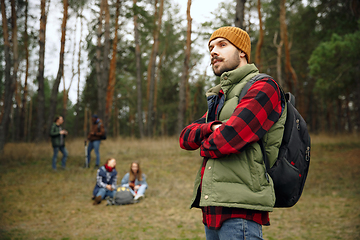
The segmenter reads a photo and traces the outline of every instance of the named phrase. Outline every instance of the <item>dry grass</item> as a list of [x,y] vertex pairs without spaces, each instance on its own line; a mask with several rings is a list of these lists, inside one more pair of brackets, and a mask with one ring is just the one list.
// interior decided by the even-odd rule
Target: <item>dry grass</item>
[[[140,161],[142,167],[147,175],[149,187],[144,200],[138,204],[125,206],[107,206],[104,201],[98,206],[93,206],[90,198],[95,181],[96,171],[92,169],[83,169],[84,159],[84,145],[80,139],[67,142],[69,156],[66,171],[52,172],[51,167],[52,148],[49,143],[35,144],[31,143],[6,144],[4,154],[0,158],[0,239],[205,239],[201,217],[201,211],[196,209],[188,210],[195,175],[201,162],[198,151],[190,152],[179,149],[176,137],[152,140],[119,139],[115,140],[109,139],[103,142],[100,148],[102,163],[109,157],[116,157],[119,179],[125,174],[133,160]],[[360,189],[357,185],[360,181],[360,140],[357,136],[343,137],[313,136],[312,157],[308,180],[301,201],[290,209],[276,209],[270,216],[272,226],[263,228],[265,239],[360,239]],[[92,153],[91,168],[94,164],[94,153]]]

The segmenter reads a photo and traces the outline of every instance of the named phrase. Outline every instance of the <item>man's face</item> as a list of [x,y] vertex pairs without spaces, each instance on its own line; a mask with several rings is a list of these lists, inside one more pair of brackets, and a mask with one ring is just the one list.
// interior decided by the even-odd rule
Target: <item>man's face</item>
[[58,122],[59,126],[60,125],[64,122],[63,117],[59,117]]
[[241,52],[232,44],[227,40],[223,38],[216,38],[209,43],[209,49],[211,57],[211,63],[213,71],[216,76],[221,76],[222,73],[233,70],[239,67],[240,67],[241,63],[240,58],[240,54]]

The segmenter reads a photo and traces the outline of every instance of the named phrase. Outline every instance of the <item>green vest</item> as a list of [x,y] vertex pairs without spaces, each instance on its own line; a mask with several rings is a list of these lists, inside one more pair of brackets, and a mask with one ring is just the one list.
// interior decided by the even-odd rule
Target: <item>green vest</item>
[[[269,182],[266,177],[266,170],[262,155],[261,149],[258,143],[253,143],[246,148],[241,154],[231,154],[218,159],[208,159],[206,165],[203,178],[201,192],[199,188],[201,179],[201,166],[196,177],[191,207],[214,206],[219,206],[240,208],[265,211],[272,211],[275,203],[275,194],[271,177],[268,175]],[[258,69],[252,64],[248,64],[232,71],[226,72],[221,75],[220,85],[216,86],[207,92],[207,96],[218,94],[219,90],[223,89],[225,96],[225,101],[223,107],[218,114],[218,119],[224,123],[228,120],[238,104],[240,92],[248,81],[259,73]],[[281,144],[286,116],[286,106],[280,118],[262,138],[271,167],[276,160],[278,153]]]

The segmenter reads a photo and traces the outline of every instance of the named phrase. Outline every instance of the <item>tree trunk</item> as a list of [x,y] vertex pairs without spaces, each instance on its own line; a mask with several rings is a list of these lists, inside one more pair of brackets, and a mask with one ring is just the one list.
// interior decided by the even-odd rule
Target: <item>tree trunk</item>
[[45,11],[46,0],[41,0],[41,15],[40,20],[39,43],[40,48],[39,53],[39,63],[37,79],[38,85],[37,111],[37,123],[35,140],[40,141],[44,139],[44,133],[45,135],[44,129],[45,109],[45,105],[44,82],[44,68],[45,48],[46,26],[47,17]]
[[[148,109],[148,118],[147,123],[148,125],[147,129],[149,138],[153,136],[153,126],[154,124],[153,119],[155,118],[154,113],[154,106],[155,84],[155,74],[156,60],[158,53],[159,39],[159,35],[161,28],[162,17],[163,11],[164,0],[161,0],[159,12],[157,22],[155,29],[154,37],[153,54],[149,63],[150,65],[151,63],[151,70],[150,79],[148,79],[148,81],[150,80],[149,84],[149,88]],[[155,7],[156,9],[156,4]]]
[[277,63],[276,67],[277,71],[277,82],[281,85],[279,86],[285,87],[282,77],[282,66],[281,62],[282,54],[282,47],[283,43],[282,39],[278,45],[277,42],[277,37],[278,33],[276,32],[274,36],[273,43],[274,45],[277,49]]
[[[291,64],[290,51],[290,49],[288,41],[288,37],[286,21],[286,10],[285,6],[286,0],[281,0],[280,5],[280,24],[281,38],[284,43],[285,53],[285,65],[286,81],[288,85],[289,91],[294,93],[296,97],[297,95],[298,97],[297,90],[297,76]],[[292,83],[291,81],[290,79],[292,79]]]
[[[83,7],[82,8],[81,6],[80,15],[77,15],[77,19],[80,16],[80,37],[78,49],[77,76],[78,76],[77,87],[77,95],[75,107],[76,117],[75,115],[74,130],[73,132],[76,137],[79,135],[79,125],[80,121],[81,121],[79,117],[80,107],[80,86],[81,70],[80,66],[81,62],[81,52],[82,42],[83,22]],[[75,34],[74,35],[74,42],[73,61],[73,69],[72,67],[73,73],[73,77],[75,74],[74,67],[75,69],[74,63],[76,48],[76,34]],[[75,28],[75,33],[76,33],[77,26],[77,22]]]
[[[157,9],[158,0],[155,0],[154,8],[155,8],[153,25],[155,26],[153,29],[153,35],[154,43],[153,43],[150,57],[147,70],[147,93],[146,100],[149,101],[150,86],[151,72],[152,68],[152,64],[150,64],[154,61],[155,41],[155,35],[157,31],[156,25],[158,13],[158,7]],[[146,110],[147,112],[147,109]]]
[[18,42],[17,33],[18,35],[17,28],[17,12],[15,4],[16,4],[16,1],[11,1],[12,29],[12,35],[13,57],[13,73],[12,80],[15,85],[16,94],[15,97],[16,103],[16,107],[14,117],[15,115],[14,123],[15,121],[15,126],[13,129],[14,136],[14,140],[19,140],[19,117],[20,113],[19,109],[21,104],[21,99],[20,95],[21,91],[21,84],[18,84],[18,79],[17,79],[19,63],[18,55]]
[[50,103],[49,113],[47,125],[47,131],[49,131],[53,122],[57,104],[57,101],[58,91],[61,79],[63,75],[64,67],[64,53],[65,49],[66,33],[66,29],[68,14],[68,2],[67,0],[63,0],[63,18],[61,28],[61,44],[59,60],[59,66],[56,78],[51,92]]
[[27,131],[27,140],[30,141],[32,136],[31,134],[32,132],[32,105],[33,101],[31,97],[30,99],[29,108],[28,124]]
[[112,51],[112,59],[111,59],[109,75],[107,90],[106,105],[106,110],[105,127],[110,121],[111,109],[113,102],[113,98],[116,80],[115,76],[116,64],[116,60],[118,36],[118,30],[119,26],[118,22],[119,18],[120,0],[117,0],[116,5],[115,29],[115,34],[113,42]]
[[241,29],[245,29],[244,22],[244,13],[246,0],[236,0],[236,5],[235,22],[235,26],[241,28]]
[[9,121],[9,117],[11,112],[12,104],[12,99],[15,86],[11,74],[11,62],[10,49],[11,49],[10,45],[7,19],[6,15],[5,0],[1,0],[2,23],[4,43],[5,68],[5,80],[4,105],[4,109],[0,121],[1,121],[0,126],[0,153],[2,152],[5,144],[5,141],[8,129]]
[[[354,96],[355,110],[355,124],[356,128],[355,128],[357,132],[360,132],[360,81],[356,81],[355,89],[357,89],[355,92]],[[357,75],[355,76],[359,76],[360,72],[360,61],[359,59],[356,69]]]
[[259,38],[257,44],[256,50],[256,54],[255,61],[258,68],[260,72],[262,72],[261,57],[261,50],[264,40],[264,36],[263,25],[261,13],[261,4],[260,0],[258,0],[258,6],[257,6],[259,18]]
[[26,0],[25,5],[25,22],[24,39],[25,59],[26,60],[25,79],[22,97],[22,106],[20,116],[20,127],[19,125],[20,131],[20,138],[21,140],[25,140],[27,134],[26,131],[26,120],[25,122],[26,116],[26,105],[27,100],[26,100],[28,92],[27,86],[27,82],[29,73],[29,59],[28,38],[27,30],[28,22],[28,1]]
[[106,98],[107,88],[109,77],[109,69],[110,61],[109,57],[110,49],[110,16],[109,9],[108,0],[103,0],[103,6],[105,17],[104,41],[103,56],[102,71],[101,69],[102,74],[99,86],[98,95],[98,115],[101,119],[105,120]]
[[135,45],[136,65],[136,69],[137,89],[137,108],[138,126],[140,138],[144,137],[143,123],[142,98],[142,89],[141,58],[141,54],[139,40],[139,36],[137,18],[138,20],[137,13],[137,9],[136,3],[137,5],[137,0],[133,0],[134,16],[134,29]]
[[100,108],[101,109],[100,103],[99,103],[101,100],[100,96],[101,97],[103,93],[101,89],[102,89],[102,73],[101,75],[102,69],[102,63],[101,54],[102,48],[101,44],[102,28],[103,14],[104,4],[104,0],[100,0],[100,10],[98,24],[97,35],[97,39],[96,58],[96,69],[97,85],[98,89],[97,90],[97,95],[98,99],[97,104],[98,102],[97,110],[98,112]]
[[185,105],[186,107],[186,87],[188,79],[189,73],[189,67],[191,48],[191,26],[192,20],[190,14],[191,0],[188,0],[187,7],[187,35],[186,46],[184,63],[179,90],[179,105],[178,110],[179,108],[178,115],[177,132],[180,133],[184,127],[184,123],[186,112]]

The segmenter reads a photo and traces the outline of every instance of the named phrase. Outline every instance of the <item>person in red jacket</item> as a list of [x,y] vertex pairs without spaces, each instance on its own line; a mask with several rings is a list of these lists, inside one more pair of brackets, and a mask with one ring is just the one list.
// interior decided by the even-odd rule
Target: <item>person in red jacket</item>
[[102,121],[96,114],[92,115],[92,123],[91,130],[88,135],[89,144],[87,150],[87,167],[89,167],[91,157],[91,153],[92,149],[94,149],[96,156],[96,163],[94,168],[97,169],[99,168],[100,160],[100,154],[99,150],[100,148],[100,144],[102,137],[105,133],[105,131],[104,126]]

